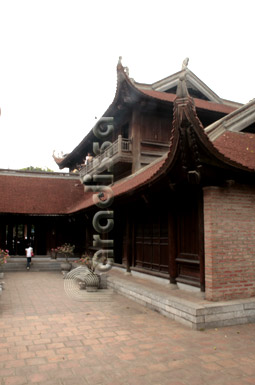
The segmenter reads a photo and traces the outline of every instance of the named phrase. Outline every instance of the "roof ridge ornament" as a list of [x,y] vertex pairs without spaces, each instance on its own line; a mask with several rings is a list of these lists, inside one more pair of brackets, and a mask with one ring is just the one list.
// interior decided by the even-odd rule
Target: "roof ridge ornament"
[[188,69],[188,66],[189,58],[187,57],[183,60],[182,65],[182,70],[184,70]]
[[119,59],[117,65],[117,72],[123,71],[121,72],[125,71],[124,70],[122,62],[122,56],[119,56]]
[[129,78],[129,69],[126,65],[126,67],[124,67],[124,71]]
[[126,65],[126,67],[123,66],[122,61],[122,56],[119,56],[119,58],[117,66],[117,70],[123,70],[123,71],[129,78],[129,69]]
[[122,66],[122,56],[119,56],[119,58],[117,66]]

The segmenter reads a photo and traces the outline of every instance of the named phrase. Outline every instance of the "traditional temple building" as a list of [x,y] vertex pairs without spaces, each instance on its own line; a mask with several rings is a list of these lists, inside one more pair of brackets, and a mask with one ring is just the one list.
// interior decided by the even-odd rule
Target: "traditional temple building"
[[[117,68],[117,88],[115,98],[102,117],[114,117],[114,129],[110,137],[111,145],[93,158],[92,162],[83,164],[87,153],[93,153],[93,142],[104,142],[98,139],[92,130],[72,152],[58,162],[60,168],[79,169],[81,182],[94,175],[104,173],[103,160],[106,156],[110,157],[113,165],[114,182],[111,186],[114,196],[114,229],[109,237],[114,240],[115,263],[129,270],[166,278],[173,283],[197,287],[206,292],[206,299],[214,300],[255,296],[255,222],[254,218],[255,210],[255,99],[243,105],[220,98],[189,70],[185,62],[181,71],[153,84],[140,84],[129,78],[128,69],[123,67],[120,59]],[[94,214],[98,209],[93,202],[92,193],[88,192],[72,207],[73,213],[85,212],[91,223]],[[86,228],[86,249],[91,248],[94,230],[89,222]]]
[[[18,238],[34,237],[38,254],[45,254],[63,241],[77,244],[77,252],[94,251],[92,220],[98,209],[93,200],[93,192],[84,192],[83,184],[89,186],[89,179],[99,175],[115,175],[110,186],[114,198],[111,209],[114,213],[114,227],[107,237],[114,240],[114,252],[115,266],[127,270],[160,277],[182,288],[192,287],[205,292],[205,299],[216,300],[251,297],[255,295],[255,185],[255,99],[244,105],[222,99],[187,68],[187,61],[183,63],[182,71],[152,84],[139,84],[129,77],[128,70],[119,60],[117,67],[117,90],[113,101],[104,114],[102,118],[113,118],[112,124],[114,128],[103,151],[95,154],[95,143],[103,144],[104,140],[97,137],[93,128],[74,150],[61,159],[54,158],[61,169],[68,168],[71,174],[32,175],[12,173],[1,170],[0,177],[4,199],[0,202],[1,226],[0,241],[17,253],[18,249]],[[113,171],[108,171],[106,158],[111,160]],[[27,185],[32,186],[29,198],[26,189]],[[86,161],[87,153],[93,154],[93,158]],[[102,193],[99,199],[107,198]]]

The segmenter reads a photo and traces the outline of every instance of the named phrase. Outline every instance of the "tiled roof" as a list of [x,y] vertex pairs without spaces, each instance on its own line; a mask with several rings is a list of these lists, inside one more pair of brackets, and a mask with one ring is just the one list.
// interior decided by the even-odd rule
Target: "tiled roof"
[[[229,113],[236,110],[238,108],[236,107],[230,106],[222,104],[215,103],[201,99],[193,98],[196,108],[206,109],[207,110],[219,112],[228,114]],[[173,102],[176,97],[176,95],[174,94],[163,92],[152,90],[148,90],[140,89],[139,91],[143,93],[148,96],[152,97],[156,99],[169,102]]]
[[[51,215],[70,214],[85,209],[94,205],[92,198],[93,193],[89,192],[85,193],[83,187],[78,178],[63,178],[28,176],[4,175],[0,174],[0,188],[1,194],[0,209],[0,213],[16,213],[46,215]],[[206,139],[205,142],[210,152],[210,147],[216,149],[227,158],[253,170],[255,169],[255,134],[225,131],[213,141],[201,127],[200,131]],[[171,158],[174,154],[170,145],[170,150],[167,155],[162,158],[143,168],[136,173],[120,181],[116,182],[112,187],[114,197],[118,197],[125,194],[131,194],[136,190],[153,181],[163,173],[168,171]],[[204,100],[193,98],[196,108],[220,112],[228,114],[236,110],[236,107],[223,104],[210,102]],[[139,89],[137,92],[162,101],[173,103],[177,96],[169,93],[146,89]],[[86,141],[86,137],[75,150],[78,150]],[[247,107],[243,106],[242,110]],[[227,116],[223,119],[227,120]]]
[[[28,176],[0,175],[1,196],[0,205],[0,213],[36,214],[41,215],[51,215],[70,214],[85,209],[94,205],[92,198],[93,193],[89,192],[85,192],[78,178],[73,177],[58,178],[43,176]],[[212,143],[220,152],[230,159],[252,169],[255,169],[255,134],[247,133],[225,132]],[[111,187],[115,198],[127,193],[131,193],[135,190],[150,182],[156,174],[160,175],[160,170],[165,164],[167,157],[164,157],[143,168],[136,173],[116,183]]]
[[[107,117],[114,116],[119,109],[119,104],[121,103],[126,104],[125,100],[132,100],[131,95],[136,94],[136,97],[142,97],[146,96],[162,102],[173,103],[176,95],[170,93],[139,87],[138,83],[131,81],[131,80],[125,71],[123,66],[119,64],[117,74],[118,74],[117,87],[114,99],[103,115],[103,117]],[[81,159],[81,153],[84,158],[85,149],[91,138],[93,139],[93,132],[92,128],[87,135],[83,139],[73,150],[71,153],[62,158],[54,157],[55,161],[61,169],[72,166],[76,163],[76,157]],[[217,112],[224,114],[228,114],[234,111],[238,108],[238,104],[229,105],[222,103],[220,103],[194,98],[195,107],[200,109]],[[123,97],[126,92],[129,96],[127,97]],[[136,99],[132,103],[137,103]]]
[[50,215],[64,214],[73,203],[73,202],[84,198],[84,194],[83,187],[82,187],[78,178],[62,178],[31,176],[15,176],[17,175],[0,175],[0,187],[1,196],[0,203],[0,213],[36,214],[41,215]]
[[[151,165],[145,167],[135,174],[122,180],[111,186],[113,192],[113,196],[116,197],[126,193],[130,193],[137,188],[142,186],[144,184],[148,183],[153,176],[157,173],[166,161],[166,157],[162,158]],[[73,206],[69,208],[69,213],[76,212],[94,205],[92,198],[92,192],[86,192],[83,199],[78,202],[76,202]]]
[[243,133],[226,131],[216,139],[213,143],[216,148],[228,158],[237,162],[251,169],[255,169],[255,134],[249,133]]
[[[18,176],[9,174],[3,175],[0,174],[0,190],[1,194],[0,207],[0,213],[8,213],[38,215],[53,215],[70,214],[76,212],[94,205],[91,192],[84,192],[83,186],[78,178],[61,178],[32,176],[26,176],[22,175]],[[165,161],[164,158],[151,165],[144,168],[135,174],[116,183],[112,188],[115,197],[131,191],[149,181],[151,177],[158,172]]]

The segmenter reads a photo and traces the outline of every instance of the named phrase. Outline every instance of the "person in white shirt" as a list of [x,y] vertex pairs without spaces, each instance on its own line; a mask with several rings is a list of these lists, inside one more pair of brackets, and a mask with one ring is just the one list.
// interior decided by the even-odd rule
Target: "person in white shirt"
[[88,153],[88,154],[85,159],[85,165],[89,165],[87,164],[90,163],[93,159],[92,155],[90,154],[92,153]]
[[30,269],[31,259],[33,255],[33,249],[29,243],[28,248],[25,249],[26,253],[27,261],[27,270],[29,270]]

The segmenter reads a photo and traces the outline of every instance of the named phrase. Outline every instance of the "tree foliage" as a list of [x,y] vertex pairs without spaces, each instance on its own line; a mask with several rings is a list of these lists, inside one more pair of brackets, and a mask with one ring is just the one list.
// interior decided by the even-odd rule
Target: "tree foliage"
[[26,167],[19,170],[24,171],[40,172],[54,172],[54,171],[48,168],[48,167],[44,169],[44,168],[29,166],[30,167]]

